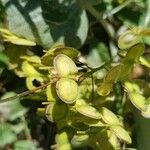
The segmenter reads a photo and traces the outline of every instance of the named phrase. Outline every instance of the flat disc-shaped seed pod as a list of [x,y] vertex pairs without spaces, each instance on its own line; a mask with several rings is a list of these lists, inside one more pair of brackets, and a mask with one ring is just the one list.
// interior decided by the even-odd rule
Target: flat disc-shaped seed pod
[[139,60],[140,56],[142,56],[143,52],[144,54],[145,47],[143,43],[138,43],[140,44],[137,44],[131,47],[128,51],[124,59],[124,61],[130,60],[137,61]]
[[146,101],[145,97],[141,94],[134,92],[130,92],[132,93],[128,93],[130,100],[135,107],[142,111],[146,111],[147,108]]
[[54,59],[54,68],[60,77],[66,77],[77,74],[78,70],[77,67],[73,61],[67,56],[63,54],[61,54],[57,55]]
[[113,85],[112,83],[108,83],[104,82],[100,84],[100,85],[97,89],[97,93],[102,96],[106,96],[111,92]]
[[56,92],[55,86],[54,82],[53,84],[48,85],[46,89],[46,90],[47,101],[49,101],[53,102],[59,99],[59,98]]
[[76,100],[78,101],[75,106],[76,110],[83,115],[87,117],[89,117],[95,119],[100,119],[101,117],[100,111],[99,113],[98,110],[95,108],[91,106],[86,103],[84,103],[84,100],[80,99]]
[[127,131],[120,126],[111,126],[110,129],[115,133],[118,138],[128,143],[131,143],[131,139]]
[[119,37],[118,42],[118,47],[121,49],[128,49],[134,45],[140,42],[141,42],[141,36],[137,35],[134,33],[132,32],[134,31],[130,31],[130,30],[126,32]]
[[118,65],[114,67],[108,71],[104,80],[104,82],[113,83],[117,82],[118,79],[121,71],[121,65]]
[[106,122],[107,124],[114,125],[121,125],[121,122],[120,121],[115,114],[111,111],[104,107],[103,107],[101,111],[102,113],[102,117],[105,123]]
[[56,84],[56,90],[59,98],[66,103],[70,104],[76,101],[76,99],[78,95],[78,85],[74,80],[67,78],[62,78],[58,80]]
[[45,111],[47,119],[52,122],[61,120],[61,119],[65,118],[66,114],[67,116],[68,109],[67,105],[63,103],[52,103],[48,105],[46,109],[46,113]]

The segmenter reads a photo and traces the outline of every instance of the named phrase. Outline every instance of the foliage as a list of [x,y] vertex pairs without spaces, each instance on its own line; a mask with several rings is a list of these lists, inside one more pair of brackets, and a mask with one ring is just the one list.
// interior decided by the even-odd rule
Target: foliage
[[[150,43],[150,29],[148,28],[150,23],[150,1],[134,1],[130,0],[124,1],[119,0],[113,1],[101,0],[39,0],[35,1],[31,0],[1,0],[0,3],[0,27],[1,39],[2,43],[0,47],[0,72],[2,76],[2,81],[8,82],[9,89],[2,84],[0,91],[4,94],[1,99],[0,103],[0,148],[14,148],[15,150],[24,149],[36,150],[41,148],[48,149],[67,150],[83,148],[88,146],[92,149],[97,150],[108,150],[138,148],[134,141],[133,128],[134,122],[132,117],[132,124],[128,116],[133,115],[131,111],[135,112],[133,105],[138,110],[143,117],[150,118],[150,94],[149,96],[150,84],[146,81],[149,71],[150,65],[149,52],[147,47]],[[51,127],[55,124],[57,128],[56,130],[55,139],[48,136],[48,146],[44,147],[40,142],[40,138],[46,141],[45,134],[38,132],[38,136],[35,141],[32,139],[34,128],[32,128],[33,122],[32,118],[27,118],[31,115],[32,111],[34,118],[37,117],[36,126],[42,127],[42,122]],[[10,76],[19,79],[19,83],[11,89],[10,82],[14,79],[5,75],[11,72]],[[13,93],[21,92],[26,86],[29,91],[18,94]],[[53,132],[46,129],[45,130],[49,135],[54,136]],[[21,85],[22,80],[17,78],[16,75],[26,81]],[[23,98],[20,103],[21,96],[28,96]],[[141,72],[138,75],[138,66]],[[14,91],[12,94],[9,88]],[[136,14],[133,19],[133,13]],[[47,120],[52,123],[44,121]],[[9,100],[16,99],[13,101]]]

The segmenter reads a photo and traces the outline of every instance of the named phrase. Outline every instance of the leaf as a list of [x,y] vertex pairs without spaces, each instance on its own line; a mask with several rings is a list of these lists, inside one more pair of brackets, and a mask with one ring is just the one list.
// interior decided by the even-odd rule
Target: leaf
[[2,147],[8,144],[10,144],[17,140],[17,138],[15,134],[11,128],[11,126],[9,124],[5,123],[1,123],[0,126],[0,147]]
[[59,98],[66,103],[70,104],[75,102],[77,98],[78,94],[78,87],[77,83],[73,80],[68,78],[62,78],[58,80],[56,84],[56,90]]
[[49,121],[54,122],[55,121],[56,122],[64,118],[66,117],[64,116],[66,116],[68,112],[68,108],[66,104],[62,103],[51,103],[47,106],[46,111],[46,116]]
[[79,52],[74,48],[70,47],[66,47],[63,45],[58,45],[54,46],[47,51],[42,57],[41,60],[42,64],[47,65],[45,66],[49,66],[53,65],[53,61],[54,57],[55,57],[59,54],[63,54],[66,55],[72,59],[76,58],[78,56]]
[[111,126],[110,129],[115,133],[118,138],[128,143],[132,143],[130,142],[132,141],[127,131],[122,128],[123,127],[117,126]]
[[107,96],[111,91],[113,87],[113,84],[111,83],[104,82],[102,83],[101,83],[99,87],[97,89],[97,93],[101,96]]
[[17,141],[14,145],[14,150],[37,150],[36,146],[35,145],[32,141],[26,140],[19,140],[21,141]]
[[21,66],[23,73],[24,71],[24,73],[26,77],[29,77],[36,76],[34,77],[38,76],[42,76],[34,67],[32,64],[26,61],[25,60],[22,64],[22,68]]
[[88,65],[94,68],[97,67],[99,67],[102,63],[110,60],[110,57],[108,48],[104,43],[97,41],[99,42],[95,41],[91,43],[90,44],[90,51],[87,57],[87,61]]
[[61,54],[57,55],[54,59],[54,68],[60,77],[68,77],[70,74],[70,76],[75,75],[77,74],[78,70],[74,62],[67,56],[63,54]]
[[33,41],[21,38],[15,35],[8,30],[3,28],[0,28],[0,33],[1,31],[3,38],[4,36],[4,41],[12,43],[16,45],[33,46],[34,46],[37,44]]
[[103,121],[110,125],[121,125],[122,123],[121,122],[115,114],[111,111],[104,107],[103,107],[101,111],[102,115],[102,119],[105,120]]
[[[70,1],[67,6],[65,1],[61,1],[49,0],[43,1],[39,0],[35,1],[22,1],[2,0],[3,7],[7,7],[6,12],[6,18],[8,21],[8,29],[14,34],[20,37],[24,38],[28,40],[34,41],[39,45],[43,46],[45,49],[49,49],[55,42],[60,42],[65,43],[70,46],[77,47],[79,48],[84,42],[86,38],[88,29],[88,22],[86,14],[86,12],[80,7],[78,5],[75,1],[71,2]],[[55,10],[54,8],[55,5]]]
[[87,117],[89,117],[95,119],[100,119],[101,118],[101,114],[99,113],[97,109],[85,103],[85,101],[81,99],[78,99],[76,103],[75,108],[78,112]]
[[[4,103],[1,103],[0,106],[0,114],[5,118],[11,121],[12,121],[22,116],[26,113],[28,109],[21,105],[18,98],[15,100]],[[7,93],[3,96],[0,98],[2,99],[13,96],[17,95],[13,92],[9,92]]]

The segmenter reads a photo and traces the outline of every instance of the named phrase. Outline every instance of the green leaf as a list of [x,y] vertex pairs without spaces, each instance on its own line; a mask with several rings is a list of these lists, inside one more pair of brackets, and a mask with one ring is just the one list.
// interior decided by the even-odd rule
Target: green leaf
[[123,127],[117,126],[111,126],[110,129],[115,133],[118,138],[128,143],[132,143],[130,142],[132,141],[127,131],[122,128]]
[[[5,103],[1,103],[0,106],[0,112],[3,117],[11,121],[12,121],[22,116],[26,113],[28,109],[21,105],[18,98],[15,99],[17,100],[10,101]],[[13,96],[17,95],[13,92],[9,92],[7,93],[2,97],[0,98],[2,99]]]
[[101,111],[102,115],[102,119],[105,120],[103,121],[110,125],[121,125],[122,123],[121,122],[115,114],[111,111],[104,107],[103,107]]
[[58,80],[56,84],[56,90],[59,98],[66,103],[70,104],[75,102],[77,98],[78,94],[78,85],[74,80],[67,78],[62,78]]
[[16,134],[15,134],[11,128],[11,126],[9,124],[5,123],[1,123],[0,126],[0,147],[2,147],[8,144],[10,144],[17,140]]
[[75,106],[75,109],[80,113],[87,117],[89,117],[95,119],[100,119],[101,118],[101,114],[99,113],[97,109],[87,104],[84,100],[80,99],[78,99]]
[[104,62],[108,61],[110,58],[109,51],[107,47],[104,43],[100,42],[95,42],[91,43],[91,48],[89,53],[87,57],[87,62],[89,65],[89,66],[93,67],[97,67],[99,66]]
[[65,43],[70,46],[76,47],[80,47],[84,42],[86,38],[88,29],[88,23],[86,13],[81,7],[79,7],[75,1],[71,2],[67,6],[65,1],[46,0],[42,1],[41,0],[35,1],[18,1],[6,0],[2,0],[3,7],[7,7],[6,11],[8,23],[8,28],[11,32],[20,37],[33,41],[47,49],[51,47],[55,42],[60,42]]
[[19,37],[15,35],[8,30],[3,28],[0,28],[0,33],[1,31],[3,38],[4,36],[4,41],[12,43],[16,45],[33,46],[37,45],[36,44],[35,42],[22,38]]
[[17,141],[14,145],[14,150],[37,150],[36,146],[35,145],[32,141],[24,140],[19,140],[21,141]]

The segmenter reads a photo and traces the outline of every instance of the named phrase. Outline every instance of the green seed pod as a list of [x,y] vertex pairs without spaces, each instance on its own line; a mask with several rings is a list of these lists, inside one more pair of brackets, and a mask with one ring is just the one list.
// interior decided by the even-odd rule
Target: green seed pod
[[85,134],[83,135],[74,135],[74,136],[71,141],[71,143],[73,146],[74,147],[80,147],[88,145],[89,139],[89,135]]
[[63,54],[61,54],[57,55],[54,59],[54,68],[61,78],[62,77],[66,77],[77,74],[78,70],[74,62],[67,56]]
[[101,118],[101,114],[99,113],[97,109],[89,105],[82,99],[78,99],[75,106],[76,110],[83,115],[87,117],[89,117],[95,119],[100,119]]
[[45,112],[46,114],[47,119],[52,122],[58,121],[64,118],[66,117],[64,116],[66,116],[68,112],[68,108],[66,104],[62,103],[52,103],[48,105]]
[[145,48],[145,47],[143,43],[138,43],[140,44],[137,44],[130,48],[127,53],[124,59],[124,61],[133,60],[134,61],[138,61],[140,57],[140,55],[141,57],[144,52]]
[[47,66],[51,66],[53,65],[53,61],[54,57],[55,57],[59,54],[64,54],[71,58],[75,58],[79,55],[79,51],[77,49],[70,47],[66,47],[63,45],[59,45],[61,44],[57,45],[56,45],[51,48],[51,49],[46,52],[44,56],[42,56],[41,61],[41,63]]
[[121,49],[127,49],[131,47],[136,44],[141,42],[141,36],[138,35],[133,32],[133,31],[130,30],[126,32],[119,37],[118,42],[118,47]]
[[67,78],[62,78],[58,80],[56,84],[56,91],[58,95],[59,98],[66,103],[70,104],[76,101],[76,99],[78,95],[78,85],[74,80]]
[[56,92],[55,86],[54,82],[53,84],[48,85],[46,91],[47,101],[54,102],[59,99],[59,98]]
[[107,96],[111,91],[113,87],[113,84],[112,83],[108,83],[105,82],[101,83],[99,87],[97,89],[97,93],[101,96]]
[[114,67],[108,71],[108,74],[107,72],[105,79],[104,77],[104,82],[110,83],[114,83],[117,82],[118,79],[120,75],[121,69],[121,65],[118,65]]
[[114,125],[121,125],[121,122],[120,121],[115,114],[111,111],[104,107],[103,106],[101,113],[102,111],[102,117],[105,123],[106,122],[107,124]]
[[122,128],[123,127],[117,126],[111,126],[110,129],[115,133],[118,138],[128,143],[132,143],[130,142],[132,141],[127,131]]

